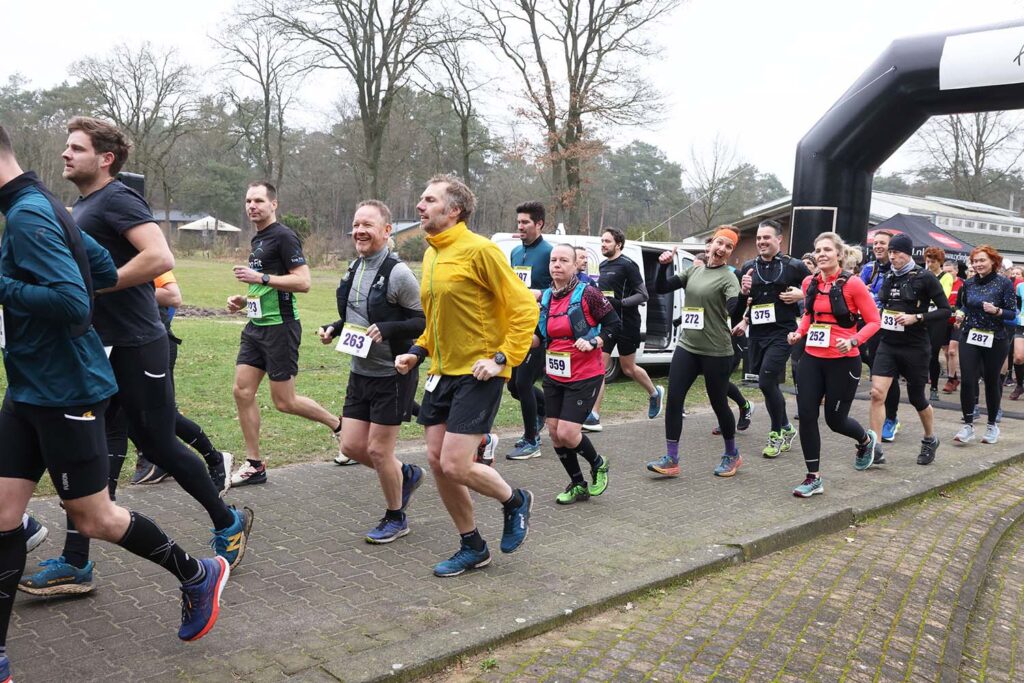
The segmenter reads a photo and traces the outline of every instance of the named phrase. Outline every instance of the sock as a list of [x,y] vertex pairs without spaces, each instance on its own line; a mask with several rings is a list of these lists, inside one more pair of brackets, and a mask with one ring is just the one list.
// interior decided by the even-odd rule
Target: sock
[[934,435],[930,436],[927,436],[922,438],[922,442],[925,443],[933,443],[936,441],[936,437]]
[[485,543],[482,537],[479,533],[478,529],[474,528],[471,532],[460,534],[462,544],[476,551],[481,551],[485,548]]
[[731,455],[737,455],[738,451],[736,447],[735,440],[734,438],[730,439],[725,439],[725,448],[726,454]]
[[339,423],[337,427],[332,430],[333,434],[338,435],[341,433],[343,421],[339,420]]
[[586,434],[582,434],[581,440],[576,449],[577,452],[594,468],[598,466],[600,461],[600,457],[597,453],[591,441]]
[[387,509],[385,513],[385,519],[401,522],[405,517],[405,513],[400,510],[395,510]]
[[678,441],[666,440],[666,448],[667,454],[673,462],[678,462]]
[[523,502],[523,497],[519,489],[513,489],[512,497],[502,503],[503,507],[507,510],[511,510],[520,507]]
[[70,516],[66,516],[67,529],[64,546],[62,553],[67,563],[79,569],[83,569],[89,561],[90,549],[90,539],[77,531]]
[[0,531],[0,647],[6,647],[6,636],[18,583],[22,575],[26,559],[26,549],[23,526],[19,526],[14,529],[6,531]]
[[175,575],[182,584],[191,585],[200,582],[205,576],[205,571],[198,559],[192,557],[182,549],[152,520],[140,513],[130,511],[131,519],[128,529],[117,544],[130,552],[159,565]]
[[572,483],[584,483],[584,478],[580,468],[576,450],[562,446],[558,446],[555,450],[560,462],[568,475]]

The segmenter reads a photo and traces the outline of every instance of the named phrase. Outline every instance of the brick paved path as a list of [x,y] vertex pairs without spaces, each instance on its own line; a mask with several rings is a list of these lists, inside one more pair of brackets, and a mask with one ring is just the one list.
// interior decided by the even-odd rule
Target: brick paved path
[[[622,599],[690,572],[736,562],[848,525],[857,513],[884,507],[1020,455],[1024,423],[1008,419],[999,445],[956,448],[949,445],[958,420],[954,412],[940,411],[937,417],[944,443],[934,466],[916,466],[919,429],[908,414],[898,442],[885,448],[890,466],[854,473],[851,443],[825,434],[823,441],[826,495],[800,501],[789,494],[804,472],[799,449],[772,462],[758,456],[769,424],[762,408],[738,443],[747,460],[736,477],[723,481],[710,474],[721,452],[721,441],[709,435],[715,418],[708,410],[693,412],[683,428],[683,476],[674,480],[653,480],[642,464],[664,451],[661,420],[612,425],[595,439],[600,451],[611,457],[611,486],[606,494],[585,504],[557,507],[553,500],[567,479],[545,439],[543,458],[498,465],[512,483],[529,487],[538,495],[530,537],[519,553],[496,556],[490,568],[451,580],[432,577],[431,565],[455,551],[457,539],[430,480],[417,492],[410,509],[411,534],[389,546],[369,546],[361,539],[381,514],[382,502],[374,474],[366,468],[339,468],[326,462],[271,470],[269,484],[232,491],[229,500],[256,508],[252,546],[225,591],[224,610],[214,632],[196,644],[181,644],[174,635],[179,618],[177,587],[163,570],[111,546],[97,544],[95,594],[77,600],[47,601],[19,594],[8,644],[17,680],[226,680],[368,680],[388,675],[410,676],[458,654],[531,629],[535,633],[580,612]],[[156,518],[188,550],[199,553],[209,538],[208,520],[175,484],[169,483],[153,487],[126,487],[120,500]],[[953,550],[953,541],[935,548],[895,545],[879,557],[843,562],[863,544],[843,542],[827,554],[813,553],[777,570],[816,575],[828,585],[839,577],[856,576],[870,587],[876,579],[858,567],[865,561],[899,567],[899,582],[915,577],[917,554]],[[59,553],[61,516],[55,500],[33,501],[32,510],[51,528],[52,538],[29,557],[30,564]],[[879,642],[902,654],[908,641],[930,648],[929,629],[919,638],[907,632],[853,629],[865,649]],[[498,504],[483,500],[478,515],[481,531],[496,549],[501,522]],[[711,652],[724,643],[705,625],[682,644]],[[777,661],[748,644],[733,654],[737,662]],[[791,584],[780,584],[749,593],[767,602],[776,590],[794,598]],[[733,609],[731,603],[691,604],[711,616]],[[795,601],[789,617],[796,620],[814,601]],[[949,572],[917,578],[941,588]],[[424,465],[424,453],[413,443],[407,459]],[[970,506],[961,514],[976,514],[982,530],[989,514]],[[815,626],[806,635],[813,642],[832,627]],[[882,600],[876,608],[902,614],[901,607]],[[696,678],[707,664],[699,656],[690,667]],[[848,665],[825,657],[818,669]],[[867,404],[857,401],[853,413],[863,419]],[[829,626],[832,614],[826,609],[816,619]],[[845,638],[850,630],[843,621],[837,633]],[[615,653],[640,646],[624,642]]]

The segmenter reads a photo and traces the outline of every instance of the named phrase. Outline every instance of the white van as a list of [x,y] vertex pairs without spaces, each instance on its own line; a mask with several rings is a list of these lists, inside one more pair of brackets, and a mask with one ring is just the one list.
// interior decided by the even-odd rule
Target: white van
[[[644,365],[670,364],[679,334],[684,297],[683,289],[660,295],[654,291],[654,281],[658,266],[658,257],[665,251],[681,245],[672,243],[627,240],[623,254],[638,264],[649,295],[648,301],[640,307],[642,343],[636,354],[637,364]],[[585,247],[588,254],[588,273],[597,278],[599,271],[599,265],[602,260],[599,236],[543,234],[544,239],[553,245],[564,243]],[[497,233],[490,238],[509,256],[515,247],[521,245],[521,241],[514,233]],[[694,257],[691,252],[679,250],[676,255],[676,262],[673,273],[693,265]],[[610,380],[617,378],[621,372],[618,362],[618,349],[613,352],[612,360],[606,371],[606,377]]]

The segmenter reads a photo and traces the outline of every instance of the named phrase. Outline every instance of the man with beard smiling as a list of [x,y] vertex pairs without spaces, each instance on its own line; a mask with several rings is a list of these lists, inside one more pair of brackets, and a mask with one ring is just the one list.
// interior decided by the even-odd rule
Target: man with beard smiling
[[418,377],[416,373],[398,374],[394,365],[395,356],[407,351],[424,329],[424,317],[419,297],[420,287],[412,271],[387,246],[392,229],[390,209],[381,201],[368,200],[360,203],[353,218],[352,237],[358,257],[353,260],[337,291],[339,320],[317,330],[323,344],[327,344],[339,336],[338,350],[351,356],[352,361],[342,416],[342,452],[376,471],[386,502],[386,512],[376,527],[367,533],[365,541],[375,544],[389,543],[409,533],[405,510],[412,494],[422,481],[423,472],[420,466],[400,463],[394,452],[400,425],[409,420]]

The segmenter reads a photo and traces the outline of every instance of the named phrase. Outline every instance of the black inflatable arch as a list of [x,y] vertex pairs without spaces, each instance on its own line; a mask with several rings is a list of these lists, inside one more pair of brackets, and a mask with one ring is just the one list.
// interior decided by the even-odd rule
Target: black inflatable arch
[[862,243],[866,237],[874,172],[931,116],[1024,108],[1024,20],[1017,21],[942,34],[919,36],[896,40],[856,81],[802,139],[797,148],[792,207],[791,253],[799,254],[811,250],[815,234],[834,229],[849,243]]

